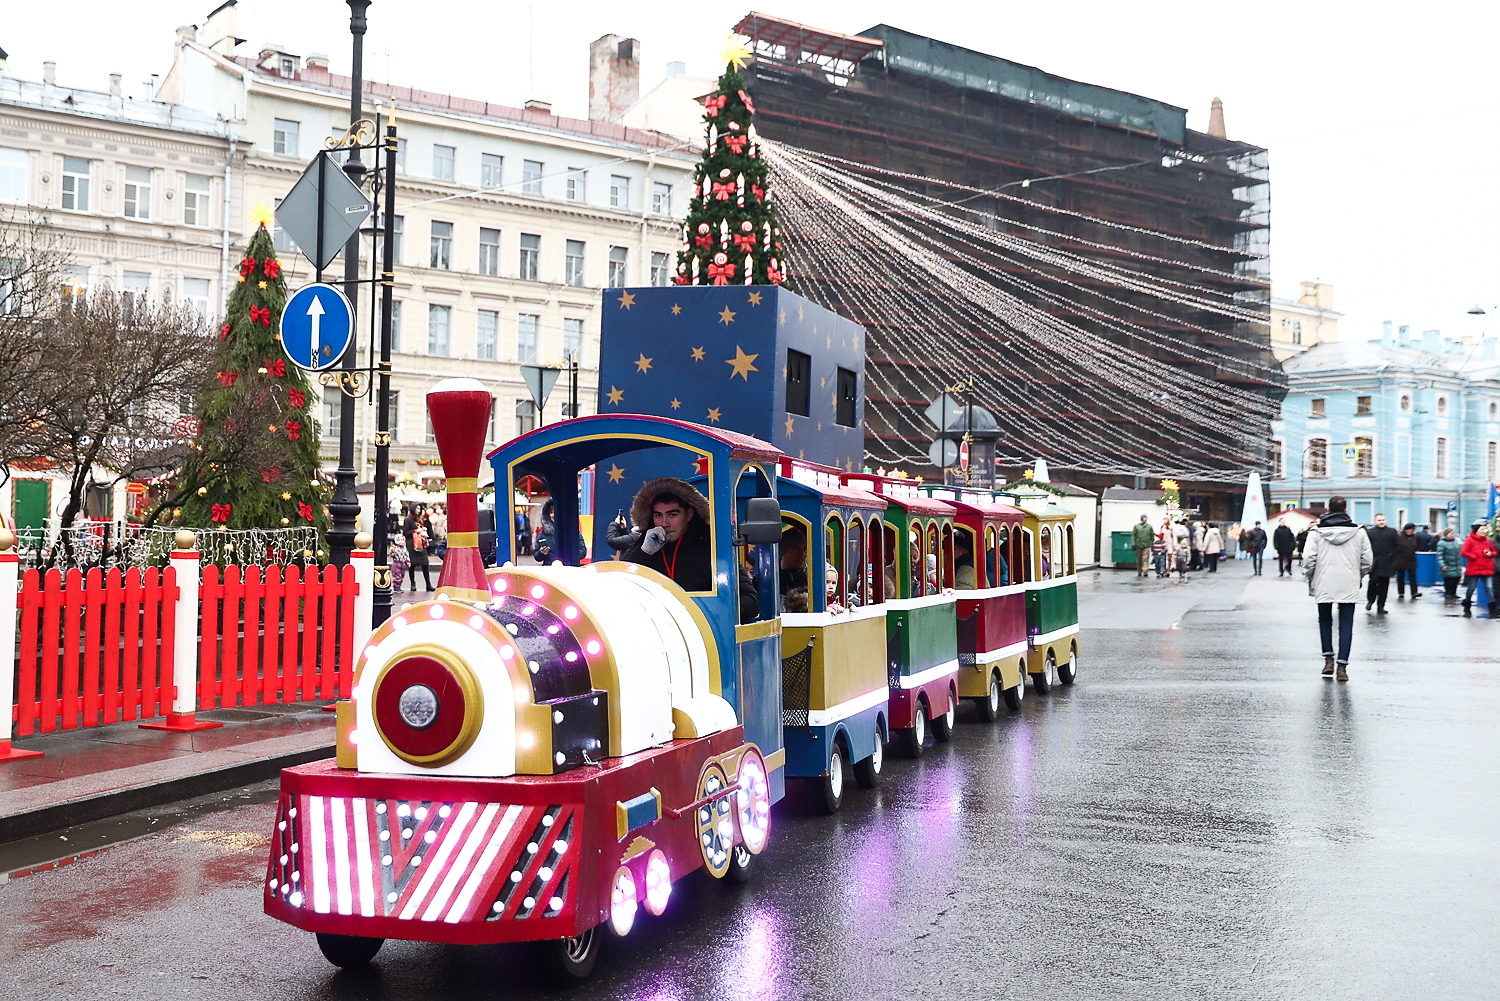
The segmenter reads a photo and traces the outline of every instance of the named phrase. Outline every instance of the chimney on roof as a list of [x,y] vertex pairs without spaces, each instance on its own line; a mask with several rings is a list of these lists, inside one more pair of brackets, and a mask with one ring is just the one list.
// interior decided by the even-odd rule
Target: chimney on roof
[[43,62],[43,81],[45,86],[56,86],[56,62],[49,60]]
[[591,121],[607,122],[614,121],[640,98],[640,78],[639,41],[608,34],[593,41],[589,48],[589,117]]
[[179,46],[191,42],[196,42],[197,38],[197,25],[179,26],[176,30],[176,39]]
[[686,66],[684,62],[680,61],[672,61],[667,64],[666,73],[667,77],[681,77],[686,75]]
[[329,72],[329,57],[321,53],[309,53],[304,60],[304,69],[318,71],[325,73]]
[[228,0],[211,12],[203,25],[201,35],[207,45],[214,51],[226,57],[233,57],[236,47],[245,40],[236,37],[237,0]]
[[1220,98],[1215,97],[1212,101],[1209,121],[1207,131],[1208,136],[1221,139],[1227,139],[1223,110],[1223,104]]
[[524,105],[524,109],[529,112],[536,112],[550,116],[552,113],[552,107],[550,102],[545,101],[538,99],[528,99]]
[[122,96],[122,74],[118,73],[109,73],[110,87],[109,93],[113,97],[118,98]]

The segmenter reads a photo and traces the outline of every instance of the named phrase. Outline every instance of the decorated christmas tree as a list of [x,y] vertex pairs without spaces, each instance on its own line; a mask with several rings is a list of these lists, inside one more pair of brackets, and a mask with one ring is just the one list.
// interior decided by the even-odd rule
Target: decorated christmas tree
[[694,194],[683,230],[683,239],[675,282],[694,285],[781,284],[785,270],[775,205],[770,198],[767,170],[753,120],[754,104],[738,71],[748,59],[749,51],[733,40],[724,53],[726,67],[715,92],[705,102],[705,150],[695,176]]
[[210,529],[314,527],[322,534],[328,527],[324,504],[329,492],[318,471],[318,432],[307,410],[315,395],[303,372],[288,362],[280,344],[280,317],[287,296],[281,266],[265,224],[270,212],[258,206],[254,217],[260,224],[238,269],[237,283],[221,325],[210,383],[200,392],[196,407],[197,441],[177,474],[183,497],[176,521],[183,526]]

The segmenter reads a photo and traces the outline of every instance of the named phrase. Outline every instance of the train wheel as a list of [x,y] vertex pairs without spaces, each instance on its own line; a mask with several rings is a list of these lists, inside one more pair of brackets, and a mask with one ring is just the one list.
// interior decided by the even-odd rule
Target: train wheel
[[754,856],[742,845],[736,845],[731,852],[727,877],[728,881],[735,884],[744,884],[750,881],[754,868]]
[[559,939],[540,943],[544,962],[555,981],[564,986],[575,984],[591,976],[603,941],[597,925],[575,937]]
[[983,722],[992,723],[998,718],[1002,699],[1001,681],[997,672],[991,672],[987,694],[984,698],[976,700],[980,718]]
[[1024,700],[1027,679],[1026,666],[1024,659],[1019,666],[1019,681],[1017,685],[1002,692],[1007,708],[1011,711],[1019,710]]
[[844,769],[845,750],[842,740],[836,740],[830,758],[827,772],[820,780],[820,786],[823,798],[823,809],[830,814],[836,813],[842,802],[845,784]]
[[854,764],[853,769],[857,783],[863,788],[867,789],[876,787],[879,783],[881,770],[883,765],[884,745],[881,734],[877,725],[875,736],[875,750],[871,755]]
[[956,716],[956,700],[950,697],[950,703],[947,712],[935,717],[932,722],[932,729],[935,739],[940,742],[949,742],[952,738]]
[[1064,685],[1072,685],[1076,682],[1078,667],[1078,659],[1076,646],[1070,648],[1069,658],[1066,664],[1061,664],[1057,666],[1059,682]]
[[1056,660],[1054,652],[1050,648],[1046,653],[1043,672],[1031,675],[1034,691],[1039,695],[1047,693],[1051,689],[1056,677]]
[[906,755],[911,758],[916,758],[921,755],[927,734],[927,708],[925,704],[919,704],[914,711],[913,724],[910,728],[901,730],[901,742]]
[[343,969],[357,969],[368,965],[382,947],[384,939],[321,933],[316,933],[317,944],[327,960],[334,965]]

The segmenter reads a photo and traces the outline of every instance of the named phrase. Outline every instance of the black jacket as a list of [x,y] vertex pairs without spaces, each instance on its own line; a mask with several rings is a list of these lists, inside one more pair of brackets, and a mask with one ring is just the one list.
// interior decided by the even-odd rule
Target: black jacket
[[1394,567],[1398,570],[1414,570],[1418,567],[1416,555],[1420,548],[1420,539],[1415,533],[1408,535],[1403,533],[1399,535],[1400,549],[1394,558]]
[[1278,554],[1285,556],[1290,556],[1296,548],[1296,538],[1289,526],[1281,525],[1275,531],[1273,537],[1274,547]]
[[[671,578],[688,592],[715,591],[711,561],[711,545],[707,527],[695,518],[685,535],[675,543],[670,542],[655,553],[647,554],[642,549],[643,536],[635,541],[622,555],[623,560],[648,567]],[[668,564],[669,559],[673,570],[669,573]]]
[[1417,530],[1416,536],[1419,541],[1418,546],[1418,552],[1429,552],[1436,551],[1437,544],[1439,540],[1439,536],[1427,531],[1425,526]]
[[1247,552],[1252,553],[1263,552],[1267,544],[1267,536],[1263,528],[1251,528],[1244,536],[1246,540],[1245,547]]
[[1381,528],[1371,525],[1364,527],[1372,545],[1373,563],[1370,576],[1381,577],[1393,577],[1395,570],[1395,559],[1401,548],[1400,534],[1395,528],[1388,526]]
[[609,524],[606,531],[606,544],[613,550],[621,552],[627,551],[639,543],[641,537],[641,533],[633,531],[622,520],[618,519]]

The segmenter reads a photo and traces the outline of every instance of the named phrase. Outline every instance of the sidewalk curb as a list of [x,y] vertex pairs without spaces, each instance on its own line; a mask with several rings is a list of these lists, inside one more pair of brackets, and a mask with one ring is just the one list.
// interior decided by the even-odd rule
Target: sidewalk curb
[[331,742],[287,753],[240,763],[198,773],[80,798],[32,810],[0,816],[0,844],[175,801],[226,790],[276,777],[282,769],[334,756],[336,746]]

